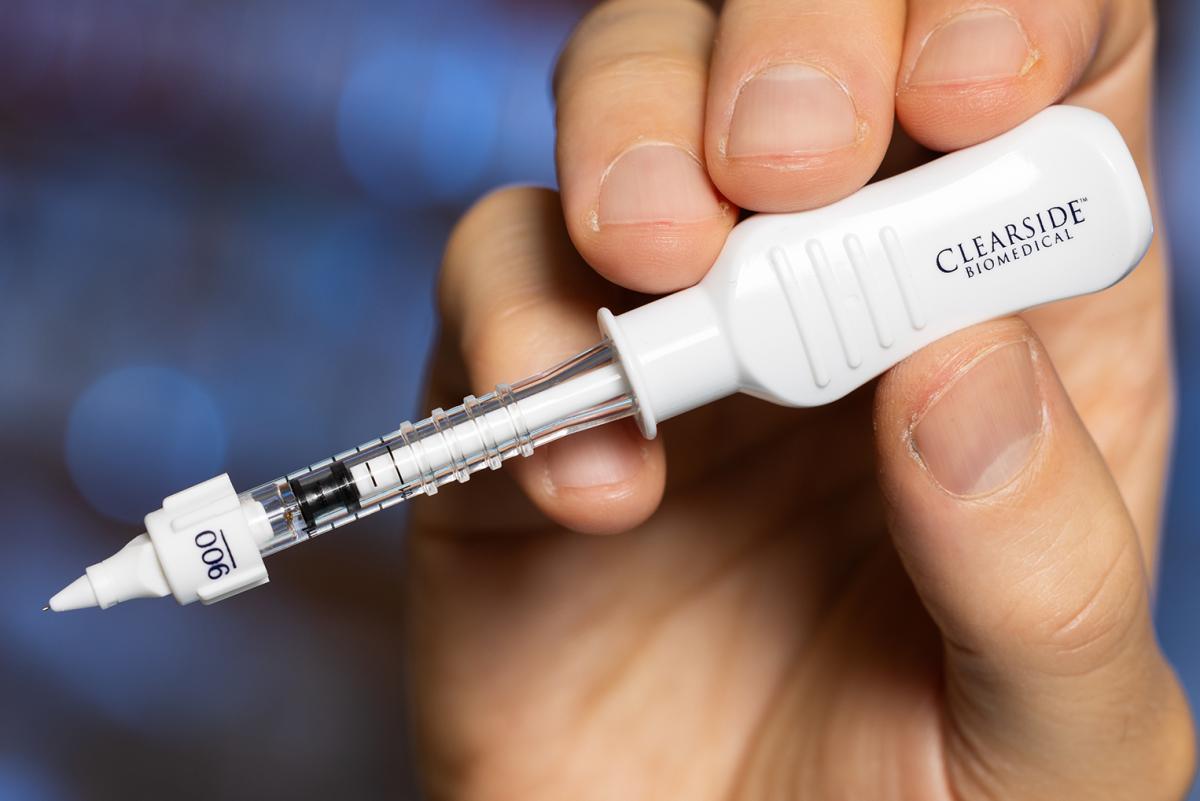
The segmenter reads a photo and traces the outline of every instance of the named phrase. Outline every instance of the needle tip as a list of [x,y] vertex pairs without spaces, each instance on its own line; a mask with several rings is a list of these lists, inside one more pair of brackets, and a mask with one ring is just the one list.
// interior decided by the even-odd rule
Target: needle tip
[[49,609],[51,608],[47,605],[48,606],[43,606],[42,609],[43,612],[51,610]]

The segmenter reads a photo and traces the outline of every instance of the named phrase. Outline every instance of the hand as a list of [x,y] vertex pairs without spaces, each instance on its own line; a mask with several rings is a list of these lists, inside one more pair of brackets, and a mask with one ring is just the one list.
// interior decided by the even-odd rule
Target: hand
[[[642,441],[629,421],[575,436],[416,505],[406,576],[410,665],[421,766],[434,799],[842,799],[1178,800],[1192,777],[1192,727],[1185,699],[1154,638],[1150,605],[1172,408],[1164,253],[1160,243],[1126,282],[1102,294],[975,327],[926,347],[872,386],[828,407],[798,412],[739,397],[667,422],[658,441]],[[1060,99],[1102,110],[1120,126],[1152,188],[1149,121],[1154,32],[1150,3],[1139,0],[908,0],[730,0],[719,15],[689,0],[625,0],[602,4],[579,25],[556,72],[561,198],[545,190],[510,189],[485,198],[457,227],[446,255],[441,294],[445,325],[430,392],[439,404],[533,372],[597,341],[594,309],[640,303],[631,292],[668,292],[696,282],[710,266],[740,209],[781,212],[818,206],[852,193],[876,174],[993,137]]]

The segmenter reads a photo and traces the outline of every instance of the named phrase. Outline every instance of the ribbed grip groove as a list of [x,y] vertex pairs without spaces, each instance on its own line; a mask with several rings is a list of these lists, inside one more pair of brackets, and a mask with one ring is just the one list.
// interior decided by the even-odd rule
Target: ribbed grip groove
[[450,456],[452,470],[457,481],[464,483],[470,479],[470,472],[463,450],[462,445],[459,441],[456,427],[452,425],[448,414],[442,408],[436,408],[432,410],[430,418],[435,428],[442,436],[446,449]]
[[469,395],[464,398],[463,407],[464,413],[472,423],[475,431],[482,444],[482,450],[485,461],[490,469],[495,470],[500,468],[502,464],[502,459],[499,448],[489,426],[481,424],[480,415],[481,402],[473,395]]
[[496,387],[494,395],[499,404],[506,414],[514,432],[520,454],[527,457],[533,454],[534,447],[530,431],[511,387],[506,384],[501,384]]

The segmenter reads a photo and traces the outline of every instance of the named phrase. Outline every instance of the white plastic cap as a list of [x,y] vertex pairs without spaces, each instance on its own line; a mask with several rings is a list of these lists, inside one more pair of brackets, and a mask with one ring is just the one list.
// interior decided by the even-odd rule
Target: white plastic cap
[[241,502],[227,474],[222,474],[164,499],[162,508],[145,516],[146,528],[171,591],[180,605],[199,600],[204,604],[214,603],[268,581],[268,575]]
[[181,605],[197,601],[210,604],[269,581],[267,572],[242,503],[226,474],[221,475],[164,499],[162,508],[146,516],[147,533],[141,534],[108,559],[87,568],[85,573],[49,600],[48,610],[63,611],[98,606],[105,609],[128,599],[173,595]]

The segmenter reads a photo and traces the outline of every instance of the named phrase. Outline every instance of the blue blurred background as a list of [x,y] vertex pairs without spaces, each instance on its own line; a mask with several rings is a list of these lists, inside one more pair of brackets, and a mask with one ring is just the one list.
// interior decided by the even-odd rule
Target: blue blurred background
[[[554,184],[550,72],[557,50],[588,3],[559,0],[457,0],[453,3],[157,0],[4,0],[0,5],[0,508],[9,552],[0,589],[0,799],[405,798],[412,792],[399,680],[396,513],[374,517],[350,531],[273,558],[273,587],[210,609],[144,601],[107,614],[42,615],[46,596],[141,530],[140,518],[171,492],[225,470],[243,488],[387,430],[415,412],[433,321],[431,288],[444,239],[455,218],[484,190],[510,181]],[[1197,484],[1200,466],[1200,285],[1200,238],[1191,195],[1200,178],[1200,53],[1186,37],[1200,27],[1197,3],[1164,2],[1159,109],[1160,166],[1174,253],[1182,409],[1158,611],[1161,637],[1194,696],[1200,698],[1200,590],[1190,576],[1200,563]]]

